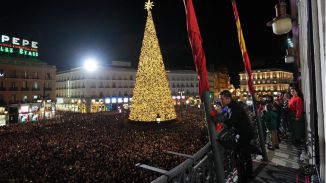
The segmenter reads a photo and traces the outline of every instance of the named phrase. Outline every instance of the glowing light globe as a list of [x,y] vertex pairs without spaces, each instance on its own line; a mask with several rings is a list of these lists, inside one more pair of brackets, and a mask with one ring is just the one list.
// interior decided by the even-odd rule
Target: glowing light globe
[[98,66],[98,64],[96,60],[92,58],[87,58],[89,59],[86,59],[83,66],[85,70],[89,72],[93,72],[97,70]]

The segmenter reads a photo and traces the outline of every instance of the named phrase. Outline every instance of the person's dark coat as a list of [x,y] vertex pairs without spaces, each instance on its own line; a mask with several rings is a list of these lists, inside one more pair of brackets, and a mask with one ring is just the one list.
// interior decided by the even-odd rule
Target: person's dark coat
[[254,137],[253,129],[252,129],[250,121],[246,112],[245,111],[237,102],[233,101],[228,105],[229,110],[228,114],[226,118],[225,123],[228,127],[233,127],[236,133],[240,135],[239,142],[240,143],[238,143],[240,147],[244,147],[250,144],[251,139]]

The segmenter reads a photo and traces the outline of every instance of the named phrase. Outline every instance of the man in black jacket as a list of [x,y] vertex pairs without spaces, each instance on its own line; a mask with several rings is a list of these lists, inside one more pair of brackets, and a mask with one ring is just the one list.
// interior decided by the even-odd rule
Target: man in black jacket
[[226,115],[226,118],[225,123],[229,128],[233,128],[234,129],[236,134],[240,136],[237,145],[238,143],[238,148],[243,156],[245,162],[241,165],[240,169],[244,170],[244,175],[246,175],[247,176],[243,178],[246,179],[251,176],[252,176],[253,168],[251,156],[250,152],[246,151],[245,149],[246,149],[250,146],[250,142],[253,137],[254,137],[254,133],[251,126],[249,118],[243,107],[238,103],[234,101],[232,101],[232,94],[227,90],[225,90],[220,93],[222,105],[228,107],[228,111]]

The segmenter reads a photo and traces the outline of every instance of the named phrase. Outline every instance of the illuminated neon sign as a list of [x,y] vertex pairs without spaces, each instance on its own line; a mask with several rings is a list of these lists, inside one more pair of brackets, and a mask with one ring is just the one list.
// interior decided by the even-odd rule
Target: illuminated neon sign
[[6,53],[11,54],[24,55],[34,57],[38,57],[38,42],[26,40],[27,39],[21,39],[16,37],[12,37],[5,35],[1,35],[0,44],[0,53]]

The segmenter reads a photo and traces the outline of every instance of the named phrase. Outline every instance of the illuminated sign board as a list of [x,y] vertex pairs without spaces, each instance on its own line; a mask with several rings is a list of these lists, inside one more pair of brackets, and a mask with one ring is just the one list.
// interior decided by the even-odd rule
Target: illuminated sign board
[[6,35],[1,35],[0,40],[0,53],[3,53],[21,55],[34,57],[38,57],[38,42],[28,40],[15,37],[11,37]]

